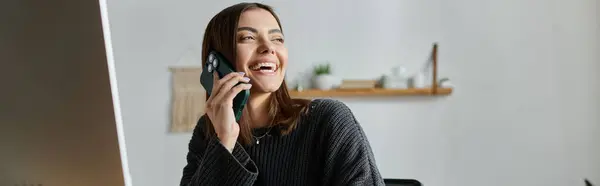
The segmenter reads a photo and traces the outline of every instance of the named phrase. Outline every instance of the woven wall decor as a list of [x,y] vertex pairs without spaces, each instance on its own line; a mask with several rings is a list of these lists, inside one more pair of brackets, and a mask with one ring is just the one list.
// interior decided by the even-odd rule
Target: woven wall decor
[[199,118],[205,113],[206,93],[199,80],[202,68],[198,67],[173,67],[169,69],[173,73],[172,84],[172,105],[171,112],[172,116],[170,128],[171,132],[192,132]]

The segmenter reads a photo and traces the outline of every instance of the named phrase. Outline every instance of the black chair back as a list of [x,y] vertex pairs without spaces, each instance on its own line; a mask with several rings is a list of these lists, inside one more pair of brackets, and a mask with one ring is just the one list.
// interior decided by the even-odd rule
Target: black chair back
[[421,182],[417,181],[419,180],[411,179],[384,179],[384,182],[386,186],[422,186]]

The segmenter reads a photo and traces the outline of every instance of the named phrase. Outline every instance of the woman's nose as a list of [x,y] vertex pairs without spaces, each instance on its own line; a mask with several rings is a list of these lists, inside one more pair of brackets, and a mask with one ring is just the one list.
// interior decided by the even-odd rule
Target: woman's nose
[[275,50],[273,45],[272,44],[268,42],[264,42],[259,48],[258,50],[260,51],[257,51],[261,54],[269,54],[267,53],[275,54]]

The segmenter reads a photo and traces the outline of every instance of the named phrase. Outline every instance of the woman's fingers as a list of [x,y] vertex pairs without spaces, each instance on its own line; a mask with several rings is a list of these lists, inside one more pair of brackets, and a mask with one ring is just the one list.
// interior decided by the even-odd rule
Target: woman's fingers
[[228,100],[233,100],[237,94],[241,92],[242,90],[246,90],[250,89],[252,85],[248,83],[242,83],[240,84],[235,86],[228,91],[225,96],[224,99],[225,100],[230,101]]
[[231,101],[232,100],[224,99],[224,97],[226,97],[228,92],[235,86],[239,83],[242,82],[247,83],[251,80],[247,77],[237,76],[235,76],[224,82],[221,85],[219,92],[215,95],[214,96],[213,100],[216,101],[218,101],[224,103],[230,103]]
[[224,82],[220,89],[219,95],[223,95],[218,97],[224,97],[228,91],[241,82],[246,83],[247,83],[251,80],[247,77],[243,77],[240,76],[232,78],[226,82]]
[[218,73],[216,72],[214,73],[213,74],[213,85],[211,95],[213,95],[218,94],[220,90],[223,83],[228,81],[232,78],[236,77],[243,76],[243,73],[230,73],[219,79]]

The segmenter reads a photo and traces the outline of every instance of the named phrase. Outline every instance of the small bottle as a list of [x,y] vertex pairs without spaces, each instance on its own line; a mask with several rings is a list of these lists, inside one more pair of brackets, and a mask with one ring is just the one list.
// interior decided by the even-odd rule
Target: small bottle
[[299,92],[302,91],[303,91],[303,87],[300,80],[296,80],[296,85],[295,90]]
[[392,74],[388,77],[386,79],[386,83],[388,83],[388,87],[390,88],[399,89],[404,89],[408,87],[408,80],[406,71],[407,71],[405,67],[402,66],[392,67]]
[[413,88],[425,88],[427,84],[426,81],[426,77],[424,73],[422,72],[420,72],[416,74],[415,75],[413,78]]

